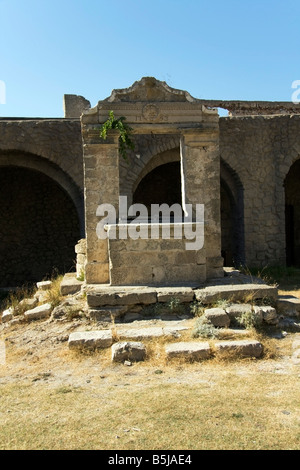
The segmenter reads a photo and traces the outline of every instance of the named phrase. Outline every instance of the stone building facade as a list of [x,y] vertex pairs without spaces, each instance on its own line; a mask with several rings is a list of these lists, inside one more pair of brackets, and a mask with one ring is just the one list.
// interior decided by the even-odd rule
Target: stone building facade
[[[61,272],[76,270],[75,245],[79,239],[87,238],[86,278],[89,283],[152,283],[200,282],[220,275],[223,266],[246,264],[250,266],[283,265],[300,265],[300,108],[290,103],[199,100],[180,90],[175,90],[153,78],[146,77],[126,89],[114,90],[111,96],[92,109],[85,98],[65,95],[65,117],[61,119],[0,118],[0,257],[1,263],[0,288],[39,280],[50,275],[55,268]],[[204,247],[197,253],[185,251],[180,240],[161,240],[159,246],[150,240],[133,240],[124,247],[124,240],[99,240],[96,236],[96,226],[100,219],[96,215],[97,206],[102,203],[119,204],[119,196],[127,196],[129,203],[182,203],[182,176],[183,158],[185,163],[185,201],[204,204],[208,214]],[[133,129],[135,148],[128,156],[128,162],[118,157],[118,135],[112,135],[104,142],[99,139],[99,128],[107,117],[109,110],[114,110],[116,117],[123,115]],[[229,109],[229,117],[219,117],[215,108]]]

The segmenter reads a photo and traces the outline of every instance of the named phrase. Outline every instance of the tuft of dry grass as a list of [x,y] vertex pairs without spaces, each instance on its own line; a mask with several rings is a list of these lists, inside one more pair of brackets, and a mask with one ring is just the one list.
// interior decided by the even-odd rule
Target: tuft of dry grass
[[53,308],[59,305],[63,299],[63,297],[61,294],[60,288],[63,277],[62,275],[57,275],[59,276],[56,276],[51,279],[52,283],[50,289],[46,291],[45,300],[51,304]]

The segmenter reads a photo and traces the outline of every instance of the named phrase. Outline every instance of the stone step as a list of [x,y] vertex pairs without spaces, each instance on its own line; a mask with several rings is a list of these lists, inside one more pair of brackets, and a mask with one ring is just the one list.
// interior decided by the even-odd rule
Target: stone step
[[100,331],[95,331],[75,332],[71,333],[68,340],[68,345],[70,349],[80,349],[78,350],[84,349],[89,350],[102,349],[107,348],[111,346],[113,342],[113,338],[111,330],[98,330]]
[[173,327],[156,327],[140,328],[136,328],[120,329],[116,328],[116,333],[119,339],[129,339],[142,340],[153,339],[163,337],[180,337],[180,332],[188,330],[188,327],[181,326]]
[[277,288],[273,286],[269,286],[264,284],[250,284],[238,285],[232,284],[234,285],[224,285],[208,286],[201,289],[195,289],[195,296],[196,300],[206,305],[214,303],[220,300],[228,300],[232,302],[238,302],[243,301],[249,297],[254,300],[262,299],[267,298],[272,299],[275,301],[277,300],[278,292]]
[[112,362],[119,362],[132,361],[136,362],[145,360],[146,356],[146,346],[141,342],[128,342],[118,342],[112,345],[111,352],[112,350]]
[[117,306],[134,305],[138,304],[147,305],[157,302],[157,295],[155,290],[145,287],[127,287],[99,286],[87,286],[86,292],[88,308],[95,308],[109,306]]
[[208,342],[200,342],[193,341],[189,342],[181,342],[169,344],[165,348],[166,356],[168,359],[177,358],[182,358],[194,360],[198,360],[207,359],[211,356],[212,352],[211,348]]
[[[136,328],[126,329],[119,331],[105,330],[78,332],[71,333],[68,342],[69,349],[84,350],[92,351],[98,349],[112,348],[112,362],[139,361],[146,359],[147,347],[142,341],[154,339],[164,336],[174,336],[174,332],[180,336],[179,332],[187,328],[178,326],[165,328],[160,327]],[[165,344],[166,359],[182,358],[188,361],[198,361],[211,358],[216,355],[223,357],[238,358],[243,357],[253,357],[257,358],[261,356],[263,352],[263,346],[259,341],[248,339],[242,340],[231,340],[215,341],[210,343],[207,341],[181,341]]]
[[[138,341],[155,339],[163,337],[169,337],[180,338],[180,332],[187,330],[189,327],[179,326],[165,326],[167,327],[127,328],[121,328],[123,329],[114,328],[114,336],[120,340],[133,340]],[[101,349],[111,346],[113,339],[112,329],[106,329],[104,330],[100,330],[76,332],[70,334],[68,344],[70,348],[85,349]]]
[[80,291],[83,284],[83,281],[79,281],[76,277],[76,273],[66,273],[64,276],[60,286],[60,291],[62,296],[70,295],[74,294]]
[[242,357],[255,357],[257,358],[261,356],[263,352],[263,348],[262,344],[258,341],[254,340],[248,340],[244,340],[234,341],[226,341],[216,342],[214,346],[215,346],[216,353],[220,356],[225,356],[225,357],[229,356]]
[[52,307],[51,303],[46,303],[29,310],[28,310],[24,313],[25,319],[30,320],[37,320],[46,318],[50,317],[53,308]]
[[87,286],[86,290],[88,307],[93,309],[102,307],[117,306],[142,305],[149,305],[158,302],[167,303],[176,298],[180,303],[187,303],[196,300],[200,301],[205,305],[221,300],[229,300],[233,302],[243,301],[245,298],[250,297],[254,300],[266,298],[277,300],[278,291],[276,287],[263,284],[226,284],[222,285],[215,285],[205,286],[201,288],[189,287],[184,286],[166,287],[129,286],[91,285]]
[[14,309],[11,307],[2,312],[1,319],[2,323],[5,323],[11,321],[13,319]]
[[300,299],[297,297],[290,295],[279,295],[277,301],[277,308],[279,313],[285,316],[296,316],[296,317],[300,316]]

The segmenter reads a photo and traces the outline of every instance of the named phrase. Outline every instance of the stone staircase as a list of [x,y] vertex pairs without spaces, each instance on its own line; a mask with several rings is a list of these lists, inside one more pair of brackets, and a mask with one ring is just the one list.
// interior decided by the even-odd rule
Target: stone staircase
[[[71,334],[68,343],[70,349],[85,350],[93,350],[111,347],[112,362],[139,361],[147,358],[147,346],[161,337],[161,347],[167,359],[178,357],[188,360],[203,360],[216,356],[260,357],[263,353],[263,345],[256,340],[242,337],[249,334],[247,330],[233,327],[236,319],[244,313],[252,312],[266,324],[276,325],[283,311],[284,315],[300,316],[300,299],[280,299],[276,287],[266,285],[261,279],[253,279],[235,270],[227,270],[225,277],[204,285],[192,286],[157,287],[141,286],[125,286],[119,287],[98,285],[86,286],[86,294],[89,317],[99,326],[93,331],[78,331]],[[190,309],[191,304],[202,305],[204,315],[219,332],[218,336],[228,338],[223,340],[216,339],[208,341],[193,337]],[[267,299],[273,305],[253,305]],[[226,303],[226,307],[211,308],[212,305]],[[242,303],[245,299],[250,302]],[[112,327],[107,326],[111,321]]]
[[[80,328],[69,335],[68,344],[69,350],[90,351],[111,348],[112,362],[137,361],[144,360],[151,345],[156,341],[167,359],[182,357],[189,361],[208,359],[215,356],[261,357],[263,353],[263,344],[250,338],[248,330],[236,326],[236,320],[246,314],[254,314],[256,318],[267,325],[278,325],[279,321],[292,321],[300,317],[300,299],[292,296],[278,296],[277,287],[266,285],[262,280],[247,276],[234,269],[225,269],[225,276],[204,285],[172,286],[161,287],[137,286],[86,285],[83,281],[78,281],[74,272],[65,275],[60,287],[62,296],[76,305],[77,299],[86,297],[85,308],[88,319],[88,326],[83,322]],[[46,299],[45,294],[50,287],[51,282],[40,282],[34,299],[24,299],[26,306],[23,318],[27,321],[54,319],[57,312]],[[215,329],[216,335],[208,340],[194,333],[198,317],[194,315],[200,307],[204,319]],[[20,321],[14,315],[13,310],[9,309],[1,314],[1,323],[7,323]],[[59,307],[59,316],[64,308],[64,301]]]

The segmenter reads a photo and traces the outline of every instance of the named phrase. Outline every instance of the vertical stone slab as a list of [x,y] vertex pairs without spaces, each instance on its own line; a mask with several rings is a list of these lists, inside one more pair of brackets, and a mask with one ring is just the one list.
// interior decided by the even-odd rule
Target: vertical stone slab
[[94,108],[91,112],[82,116],[82,127],[83,141],[84,163],[85,206],[86,242],[86,257],[85,276],[87,284],[98,284],[109,283],[109,270],[108,239],[99,239],[96,232],[97,226],[101,218],[96,215],[97,207],[102,204],[111,204],[115,208],[117,218],[118,216],[119,186],[119,147],[118,142],[119,134],[114,131],[108,134],[106,141],[99,137],[99,126]]
[[192,204],[194,209],[197,204],[204,204],[204,220],[205,224],[204,239],[204,248],[206,256],[206,266],[207,278],[223,277],[223,260],[221,256],[220,198],[220,166],[219,143],[219,135],[218,122],[210,123],[210,128],[192,128],[182,130],[182,148],[181,157],[182,175],[184,191],[183,198],[183,204]]

